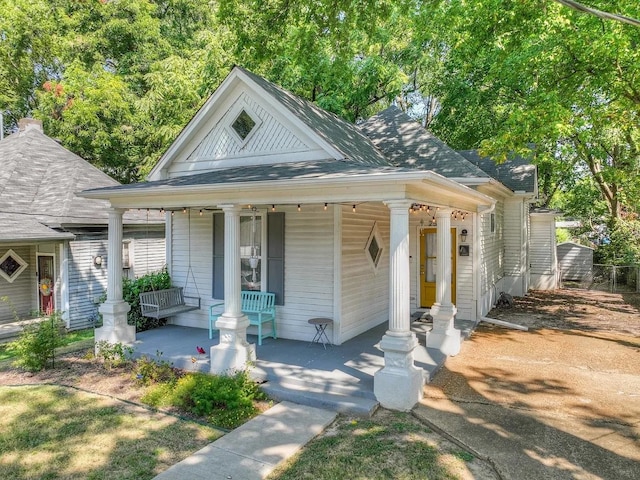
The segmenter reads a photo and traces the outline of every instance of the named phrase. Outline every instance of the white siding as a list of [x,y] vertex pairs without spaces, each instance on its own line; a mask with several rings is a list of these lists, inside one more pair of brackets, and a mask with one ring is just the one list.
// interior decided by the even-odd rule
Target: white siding
[[557,264],[555,242],[555,221],[552,215],[534,215],[531,216],[531,247],[530,251],[531,273],[531,287],[537,289],[551,289],[556,288]]
[[[389,296],[389,209],[382,204],[365,204],[357,207],[357,212],[353,213],[350,207],[342,207],[342,312],[340,337],[343,342],[383,322],[388,320]],[[376,271],[367,258],[365,247],[375,222],[377,225],[378,231],[382,239],[384,249]]]
[[560,270],[562,280],[584,281],[591,278],[593,274],[593,249],[588,247],[570,242],[565,242],[557,245],[558,266]]
[[[189,216],[180,212],[176,212],[171,221],[172,227],[168,241],[171,240],[171,265],[168,265],[173,286],[184,287],[184,294],[188,296],[199,296],[201,300],[201,309],[183,314],[171,319],[171,323],[193,327],[208,328],[208,307],[215,302],[211,297],[212,291],[212,278],[213,254],[212,245],[213,225],[212,214],[208,212],[200,216],[197,210],[191,210],[190,231],[189,228]],[[188,272],[190,264],[192,273]]]
[[[333,222],[334,217],[331,207],[325,212],[322,206],[304,205],[300,213],[295,207],[279,207],[279,211],[285,211],[285,304],[277,307],[277,320],[278,337],[299,340],[310,340],[315,332],[314,327],[307,323],[308,318],[323,316],[333,318],[333,270]],[[212,298],[212,242],[213,228],[211,212],[201,217],[192,213],[191,224],[191,263],[202,303],[202,310],[189,312],[175,317],[171,322],[176,324],[204,328],[208,328],[208,310],[210,305],[222,301]],[[188,268],[188,237],[186,216],[176,212],[172,222],[172,249],[171,274],[174,285],[185,286],[185,295],[197,295],[192,277],[186,283],[186,276]],[[256,333],[251,326],[248,333]],[[328,334],[331,338],[332,333],[329,329]],[[335,319],[337,326],[340,319]]]
[[504,243],[505,241],[504,268],[505,278],[503,284],[504,291],[516,296],[523,296],[526,292],[526,285],[528,238],[527,233],[525,212],[527,211],[527,205],[521,198],[517,198],[505,202],[504,213]]
[[[107,280],[107,241],[103,239],[71,241],[68,246],[69,311],[70,329],[78,329],[92,327],[97,317],[98,299],[106,292]],[[96,267],[93,263],[93,258],[98,255],[103,257],[102,267]]]
[[[299,340],[311,340],[315,332],[315,328],[307,323],[308,319],[315,317],[334,317],[334,288],[334,215],[331,207],[326,211],[319,205],[304,205],[301,213],[295,208],[279,209],[285,211],[285,305],[278,308],[280,318],[278,322],[279,336]],[[335,329],[339,328],[340,318],[333,318],[336,322]],[[327,333],[330,339],[334,333],[328,329]]]
[[135,277],[143,276],[148,273],[161,271],[166,266],[165,251],[165,238],[137,238],[130,241],[130,257],[132,261],[131,270],[131,275]]
[[[69,310],[68,314],[71,330],[92,327],[98,315],[98,299],[106,293],[107,283],[108,242],[106,238],[72,240],[68,245],[68,251]],[[165,266],[164,238],[149,238],[153,235],[146,235],[142,238],[131,238],[142,234],[128,234],[124,241],[130,242],[130,253],[133,259],[133,267],[131,271],[123,270],[123,276],[139,276],[149,272],[160,270]],[[93,262],[94,257],[99,255],[103,257],[102,266],[96,267]],[[149,267],[145,264],[149,260]],[[60,269],[57,276],[61,276]]]
[[0,248],[0,256],[4,255],[7,250],[11,249],[25,261],[29,266],[11,283],[0,276],[0,297],[8,297],[9,302],[0,302],[0,323],[11,322],[15,320],[14,314],[17,314],[19,318],[28,318],[33,310],[37,309],[36,282],[36,268],[35,247],[31,246],[17,245],[2,245]]
[[473,319],[475,315],[474,295],[473,286],[474,281],[473,256],[473,246],[474,232],[472,226],[472,215],[466,217],[465,221],[453,220],[451,225],[457,229],[456,242],[457,247],[461,244],[460,237],[460,233],[462,229],[467,229],[467,238],[463,245],[469,245],[469,256],[460,256],[456,247],[457,260],[456,295],[457,318],[469,320]]
[[479,295],[484,299],[483,304],[494,304],[497,295],[502,287],[501,282],[504,276],[504,206],[502,202],[498,202],[494,211],[495,219],[494,225],[496,230],[491,233],[491,213],[481,215],[480,223],[482,232],[480,238],[480,288]]

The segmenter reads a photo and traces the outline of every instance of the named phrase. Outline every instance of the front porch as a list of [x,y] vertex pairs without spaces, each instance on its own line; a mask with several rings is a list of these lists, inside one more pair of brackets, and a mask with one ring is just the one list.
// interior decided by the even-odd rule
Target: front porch
[[[305,341],[266,338],[259,347],[256,336],[247,334],[247,341],[256,344],[257,360],[250,368],[252,376],[266,383],[262,387],[273,398],[354,414],[371,415],[378,404],[374,394],[374,373],[385,366],[384,353],[378,345],[388,327],[386,322],[338,346],[329,346],[325,349],[321,344],[310,344]],[[144,355],[155,359],[160,351],[160,359],[171,362],[174,366],[189,371],[210,372],[210,347],[219,344],[219,333],[215,333],[213,339],[209,341],[206,329],[168,325],[163,327],[139,333],[134,345],[135,357]],[[446,360],[446,356],[437,349],[425,347],[425,332],[431,329],[431,323],[413,321],[411,328],[418,338],[419,344],[414,350],[414,364],[423,371],[425,382],[429,381]],[[456,320],[455,325],[465,339],[474,327],[472,321]],[[204,347],[206,354],[199,355],[196,346]]]

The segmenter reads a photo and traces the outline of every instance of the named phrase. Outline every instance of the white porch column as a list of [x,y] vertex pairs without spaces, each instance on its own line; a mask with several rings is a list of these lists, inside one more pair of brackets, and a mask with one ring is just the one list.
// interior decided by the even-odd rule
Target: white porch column
[[241,207],[237,205],[220,205],[225,215],[224,264],[224,281],[225,311],[216,322],[216,326],[220,331],[220,343],[210,349],[211,364],[210,369],[211,373],[221,374],[245,369],[248,362],[256,360],[255,345],[246,342],[246,331],[250,321],[241,313],[241,275],[240,252],[240,215]]
[[414,365],[413,350],[418,344],[416,336],[410,329],[410,272],[409,249],[409,209],[411,201],[391,201],[386,203],[390,210],[390,259],[389,300],[389,328],[380,342],[380,347],[384,352],[385,366],[374,374],[374,392],[381,405],[386,408],[403,411],[409,410],[422,398],[423,388],[423,371]]
[[437,252],[436,275],[436,302],[432,307],[430,313],[433,318],[433,328],[426,336],[427,347],[437,349],[447,356],[453,356],[459,354],[461,341],[460,332],[454,326],[454,318],[457,310],[451,301],[451,280],[452,273],[451,250],[451,217],[452,209],[442,208],[436,213],[437,227]]
[[103,326],[95,330],[95,342],[106,341],[110,343],[133,343],[135,339],[135,326],[127,324],[127,314],[130,310],[130,305],[123,301],[122,282],[122,239],[123,235],[122,226],[122,221],[124,210],[113,208],[109,210],[108,233],[107,282],[107,300],[100,306],[99,310],[103,318]]

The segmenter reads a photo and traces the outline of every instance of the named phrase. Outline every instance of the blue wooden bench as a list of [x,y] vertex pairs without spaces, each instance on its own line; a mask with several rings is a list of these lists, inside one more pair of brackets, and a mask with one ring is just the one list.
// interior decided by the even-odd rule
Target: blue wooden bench
[[[241,291],[241,310],[249,319],[250,325],[258,327],[258,345],[262,345],[262,339],[268,337],[277,338],[275,318],[275,294],[266,292],[254,291]],[[224,308],[224,302],[219,304],[211,305],[209,311],[209,338],[212,338],[215,327],[215,322],[223,312],[215,313],[215,310],[220,310],[220,307]],[[271,329],[270,333],[262,334],[263,324],[271,322]]]

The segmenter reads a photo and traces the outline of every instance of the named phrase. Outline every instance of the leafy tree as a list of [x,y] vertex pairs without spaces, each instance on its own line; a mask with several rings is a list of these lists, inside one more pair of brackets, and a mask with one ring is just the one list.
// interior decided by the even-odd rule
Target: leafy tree
[[[637,206],[629,199],[638,192],[636,176],[640,168],[638,146],[640,139],[640,97],[636,80],[640,72],[640,29],[616,22],[609,22],[546,2],[512,2],[500,0],[470,2],[462,1],[440,2],[438,13],[430,20],[446,33],[445,72],[435,86],[442,108],[433,125],[434,130],[456,147],[478,147],[500,160],[512,153],[537,154],[538,158],[575,176],[587,169],[606,203],[609,215],[614,221]],[[638,3],[630,1],[618,2],[629,15],[638,14]]]
[[51,78],[57,78],[63,68],[57,57],[60,51],[59,31],[64,30],[66,24],[64,15],[46,0],[0,0],[0,75],[0,112],[5,116],[5,131],[9,131],[19,119],[30,114],[36,103],[35,89]]

